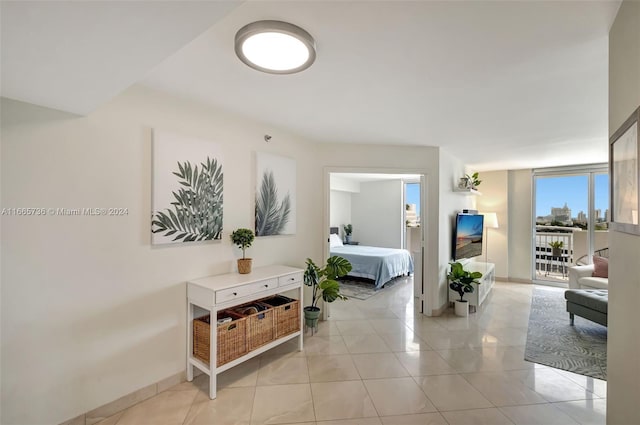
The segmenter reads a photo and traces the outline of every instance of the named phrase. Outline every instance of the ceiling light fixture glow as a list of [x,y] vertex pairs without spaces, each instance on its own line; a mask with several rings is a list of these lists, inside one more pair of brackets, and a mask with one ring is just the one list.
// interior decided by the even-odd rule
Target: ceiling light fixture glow
[[237,32],[235,39],[235,51],[240,60],[252,68],[263,72],[277,74],[289,74],[299,72],[311,66],[316,59],[315,42],[312,36],[302,28],[286,22],[269,20],[256,22],[246,25]]

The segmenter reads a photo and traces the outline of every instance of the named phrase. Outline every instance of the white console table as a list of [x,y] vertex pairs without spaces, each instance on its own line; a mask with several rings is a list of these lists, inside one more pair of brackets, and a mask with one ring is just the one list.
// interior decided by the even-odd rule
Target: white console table
[[[212,400],[216,398],[217,375],[239,364],[295,337],[299,337],[299,351],[303,350],[303,340],[302,333],[304,317],[303,312],[303,270],[279,265],[254,268],[251,274],[232,273],[207,277],[187,282],[187,381],[193,381],[193,366],[209,376],[209,395]],[[216,319],[218,311],[258,299],[291,290],[297,290],[300,310],[300,330],[277,339],[217,368],[217,332]],[[210,361],[208,365],[193,356],[193,325],[195,306],[205,309],[210,315]]]
[[[480,285],[473,283],[474,291],[473,293],[466,293],[464,299],[468,301],[469,305],[476,307],[480,306],[490,292],[495,282],[495,266],[493,263],[477,262],[470,262],[464,265],[464,269],[471,272],[478,272],[482,273],[482,277],[478,279],[481,283]],[[452,302],[457,299],[459,299],[459,294],[455,291],[449,288],[449,301]]]

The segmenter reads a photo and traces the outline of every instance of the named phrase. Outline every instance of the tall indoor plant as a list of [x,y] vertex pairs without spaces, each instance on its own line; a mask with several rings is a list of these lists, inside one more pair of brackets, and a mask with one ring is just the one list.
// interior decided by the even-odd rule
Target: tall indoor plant
[[465,293],[472,293],[474,290],[473,283],[480,284],[482,283],[478,279],[482,277],[482,273],[466,271],[460,262],[455,262],[450,264],[450,271],[447,276],[449,280],[449,285],[451,289],[457,292],[460,296],[460,300],[455,300],[455,314],[461,316],[467,316],[469,311],[468,305],[468,301],[464,299]]
[[339,256],[332,256],[327,261],[326,265],[322,268],[318,267],[309,257],[306,262],[306,268],[304,274],[304,284],[308,286],[312,287],[311,305],[304,306],[305,326],[312,328],[312,332],[317,326],[318,318],[321,311],[317,304],[321,298],[326,302],[330,303],[338,299],[344,300],[348,299],[340,293],[340,288],[339,283],[336,279],[346,275],[351,271],[352,267],[351,263],[347,260]]
[[240,228],[232,232],[231,237],[232,242],[242,249],[243,257],[237,260],[238,270],[239,274],[246,274],[251,273],[252,263],[252,258],[246,258],[245,252],[247,248],[249,248],[254,240],[255,237],[253,231],[250,229],[244,228]]

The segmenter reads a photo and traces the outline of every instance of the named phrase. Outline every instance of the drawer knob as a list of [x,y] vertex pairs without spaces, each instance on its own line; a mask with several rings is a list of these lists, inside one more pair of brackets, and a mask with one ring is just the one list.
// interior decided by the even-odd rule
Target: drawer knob
[[288,280],[293,281],[296,279],[293,277]]
[[237,294],[237,292],[233,292],[233,295],[236,296]]
[[267,284],[265,284],[264,287],[267,288],[270,286]]

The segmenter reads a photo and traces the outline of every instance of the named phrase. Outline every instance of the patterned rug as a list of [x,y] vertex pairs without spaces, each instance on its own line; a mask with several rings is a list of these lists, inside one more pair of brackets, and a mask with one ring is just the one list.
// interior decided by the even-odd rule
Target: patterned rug
[[570,326],[569,314],[566,310],[566,303],[564,297],[564,290],[555,288],[534,288],[525,352],[525,360],[545,365],[583,375],[605,380],[607,376],[607,328],[581,317],[575,316],[575,326]]
[[373,280],[358,278],[348,276],[345,278],[340,279],[340,289],[341,293],[349,298],[365,300],[377,294],[402,282],[404,282],[409,278],[405,277],[398,277],[388,282],[380,289],[376,289]]

